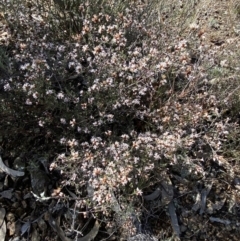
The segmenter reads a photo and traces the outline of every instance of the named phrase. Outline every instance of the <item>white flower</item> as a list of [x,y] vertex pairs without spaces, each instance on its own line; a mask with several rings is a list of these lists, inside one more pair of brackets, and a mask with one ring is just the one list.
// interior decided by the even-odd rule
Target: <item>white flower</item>
[[88,49],[88,45],[83,45],[82,48],[83,52],[86,52]]
[[141,191],[138,187],[136,190],[136,195],[142,196],[141,195],[143,194],[142,189]]
[[161,158],[159,154],[157,153],[154,154],[154,159],[156,160],[160,160]]
[[69,62],[68,64],[68,68],[70,69],[72,69],[70,68],[75,66],[75,63],[73,62]]
[[66,138],[61,138],[60,141],[61,144],[65,144],[66,142]]
[[92,98],[88,98],[88,103],[91,104],[92,104],[94,100],[93,96]]
[[121,135],[121,138],[125,139],[123,140],[128,140],[129,138],[130,137],[126,134],[122,134],[124,135]]
[[31,103],[30,99],[27,99],[25,103],[27,104],[25,105],[32,105],[32,101]]
[[108,121],[111,122],[113,121],[114,115],[110,114],[109,114],[107,115],[106,116]]
[[65,103],[68,103],[69,102],[69,98],[67,97],[65,97],[64,100]]
[[20,69],[23,70],[27,69],[29,65],[30,67],[30,64],[28,63],[25,64],[20,66]]
[[39,126],[43,127],[45,123],[45,122],[41,120],[38,122]]
[[60,52],[64,52],[64,51],[66,48],[66,46],[62,45],[61,44],[58,48],[59,53]]
[[27,91],[27,88],[31,87],[30,86],[30,84],[28,83],[24,83],[24,85],[22,87],[24,91]]
[[166,62],[161,62],[155,67],[158,69],[162,70],[162,71],[166,70],[167,66],[168,66]]
[[197,24],[193,22],[193,24],[192,22],[189,26],[190,29],[195,30],[199,28],[199,24],[198,26]]
[[53,92],[53,90],[47,90],[46,93],[48,95],[52,94]]
[[76,119],[74,117],[70,122],[71,127],[74,127],[76,124]]
[[60,120],[61,124],[66,124],[66,119],[65,118],[61,118]]
[[59,99],[63,99],[64,98],[64,94],[61,92],[57,94],[57,98]]
[[8,83],[4,85],[4,90],[7,91],[11,90],[11,88],[9,84],[10,83]]
[[147,90],[147,88],[145,87],[139,91],[140,96],[141,95],[145,95]]
[[137,99],[134,99],[132,102],[132,104],[137,105],[141,104],[139,103],[141,102]]
[[34,99],[37,99],[38,97],[38,92],[34,92],[32,96],[33,96]]

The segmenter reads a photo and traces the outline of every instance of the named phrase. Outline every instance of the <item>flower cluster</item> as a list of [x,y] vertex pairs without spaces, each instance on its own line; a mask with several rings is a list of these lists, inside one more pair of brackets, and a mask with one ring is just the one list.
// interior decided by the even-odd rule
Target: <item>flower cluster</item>
[[[161,182],[161,174],[173,172],[184,178],[204,178],[205,161],[214,154],[214,160],[218,158],[232,127],[238,128],[237,124],[221,117],[223,108],[231,106],[230,102],[234,97],[235,89],[222,101],[217,94],[219,89],[210,82],[209,78],[214,72],[207,73],[208,66],[215,63],[215,48],[210,48],[204,31],[199,32],[201,28],[200,24],[179,22],[184,28],[175,33],[173,24],[167,16],[173,16],[172,6],[165,3],[164,14],[159,17],[155,8],[148,12],[151,5],[148,1],[137,0],[124,4],[119,1],[103,1],[102,6],[97,8],[92,1],[61,6],[61,1],[55,4],[46,2],[29,4],[27,0],[19,4],[8,0],[4,6],[6,11],[4,29],[4,44],[10,47],[7,75],[0,74],[0,93],[2,97],[0,110],[5,119],[0,121],[0,129],[4,138],[8,139],[7,147],[18,145],[17,152],[21,153],[32,148],[32,142],[36,145],[36,153],[44,151],[55,157],[51,164],[51,169],[60,169],[63,178],[61,185],[75,187],[76,194],[85,193],[87,202],[83,203],[110,215],[112,210],[106,212],[106,207],[111,207],[117,194],[123,206],[127,203],[140,198],[149,187]],[[221,59],[220,66],[226,68],[227,62]]]

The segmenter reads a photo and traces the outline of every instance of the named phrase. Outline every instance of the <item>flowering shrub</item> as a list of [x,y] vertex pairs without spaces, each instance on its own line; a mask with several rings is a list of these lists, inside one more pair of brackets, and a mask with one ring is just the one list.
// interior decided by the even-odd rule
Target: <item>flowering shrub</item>
[[[51,162],[50,170],[59,169],[62,175],[61,189],[70,186],[75,188],[75,194],[86,199],[80,203],[81,208],[91,207],[93,213],[102,212],[105,216],[112,215],[113,199],[117,196],[122,207],[131,202],[136,207],[141,205],[141,196],[162,181],[162,177],[178,175],[182,178],[197,180],[205,177],[205,160],[221,160],[221,149],[232,126],[238,127],[227,119],[221,119],[221,110],[229,105],[218,97],[216,87],[209,82],[207,69],[212,62],[206,57],[209,47],[204,41],[206,37],[197,24],[187,21],[182,17],[180,22],[174,22],[173,14],[187,14],[187,7],[180,11],[173,11],[171,4],[164,5],[163,1],[97,1],[75,1],[41,1],[37,3],[29,1],[6,1],[2,7],[5,13],[3,26],[4,38],[1,45],[8,48],[8,56],[0,49],[0,69],[4,68],[5,73],[0,76],[1,114],[0,127],[3,146],[13,158],[21,154],[28,155],[43,153],[49,156]],[[173,35],[174,23],[179,24],[178,31]],[[153,7],[160,3],[158,10]]]

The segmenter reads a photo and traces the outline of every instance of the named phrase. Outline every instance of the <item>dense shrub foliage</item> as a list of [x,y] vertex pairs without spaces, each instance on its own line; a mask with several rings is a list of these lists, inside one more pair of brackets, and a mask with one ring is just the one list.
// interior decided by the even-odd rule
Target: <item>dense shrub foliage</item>
[[[235,58],[225,60],[224,54],[217,57],[218,44],[210,46],[203,26],[197,22],[197,8],[204,11],[205,6],[199,6],[194,1],[166,3],[168,1],[92,1],[73,0],[37,1],[6,1],[1,5],[1,9],[0,82],[0,131],[1,143],[4,155],[13,160],[19,156],[25,160],[27,167],[32,156],[44,156],[48,158],[50,171],[56,170],[61,173],[60,192],[56,195],[67,198],[69,194],[65,189],[70,187],[78,199],[77,204],[80,210],[84,210],[105,222],[106,226],[127,229],[119,219],[119,212],[125,213],[126,218],[134,212],[140,219],[149,207],[142,208],[143,197],[167,181],[172,193],[167,195],[167,202],[162,201],[162,206],[167,206],[176,194],[178,182],[185,180],[193,182],[206,180],[209,175],[209,163],[217,163],[231,170],[223,152],[231,142],[232,130],[238,130],[238,125],[235,121],[239,105],[237,72]],[[185,189],[191,192],[194,188],[187,183]],[[191,199],[194,205],[196,192]],[[232,51],[229,41],[228,53]],[[231,173],[229,182],[235,177]],[[226,61],[231,61],[231,69]],[[234,155],[230,150],[228,156]],[[129,211],[129,207],[136,211]],[[127,236],[131,236],[130,230]]]

